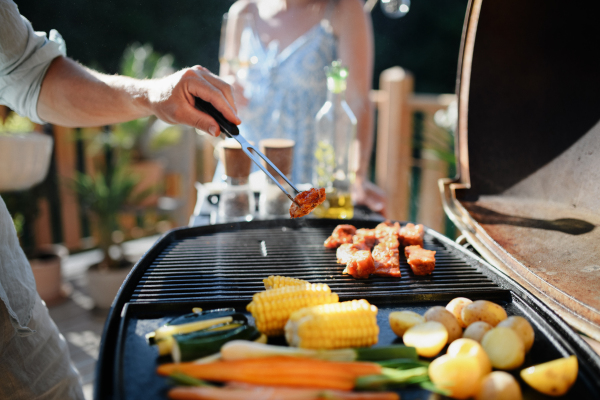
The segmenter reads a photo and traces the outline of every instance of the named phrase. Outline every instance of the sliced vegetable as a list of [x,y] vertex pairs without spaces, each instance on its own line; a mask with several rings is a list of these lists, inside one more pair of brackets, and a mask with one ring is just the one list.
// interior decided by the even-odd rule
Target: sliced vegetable
[[494,371],[483,378],[480,389],[475,396],[475,400],[522,400],[522,395],[518,381],[510,374],[503,371]]
[[445,308],[441,306],[436,306],[430,308],[424,315],[425,321],[436,321],[444,325],[444,326],[448,332],[448,343],[451,343],[462,336],[462,329],[456,317],[449,311]]
[[482,321],[478,321],[469,325],[464,331],[462,337],[472,339],[480,343],[484,335],[490,330],[494,328],[493,326],[486,322]]
[[254,340],[259,338],[261,334],[255,327],[247,325],[240,325],[235,328],[227,330],[204,330],[183,335],[173,335],[172,357],[175,362],[190,361],[216,353],[218,353],[223,345],[232,340]]
[[534,366],[522,370],[520,374],[522,378],[529,386],[542,393],[553,396],[560,396],[564,394],[569,390],[576,380],[578,372],[578,362],[576,356],[571,356],[566,358],[562,358]]
[[514,330],[521,338],[525,346],[525,353],[529,352],[533,344],[535,338],[535,334],[533,328],[529,322],[524,318],[520,316],[510,316],[505,320],[501,321],[496,327],[508,327]]
[[[209,327],[192,333],[197,333],[197,336],[208,335],[206,334],[215,335],[215,334],[210,332],[227,330],[231,330],[239,327],[243,325],[244,321],[231,321],[222,324],[214,325]],[[174,344],[176,343],[173,335],[169,335],[157,341],[156,344],[158,349],[159,355],[164,356],[172,353]]]
[[437,355],[447,343],[448,335],[447,329],[441,323],[434,321],[429,321],[422,324],[416,325],[407,330],[403,336],[404,345],[415,347],[418,354],[424,357],[433,357]]
[[323,388],[345,390],[351,390],[357,377],[366,375],[379,374],[382,369],[379,365],[373,363],[359,362],[333,362],[310,359],[290,357],[268,357],[264,358],[230,361],[222,361],[206,364],[183,363],[177,364],[164,364],[159,366],[157,372],[161,375],[168,375],[178,371],[199,379],[222,382],[233,381],[257,384],[280,386]]
[[208,383],[202,380],[194,378],[180,372],[175,372],[168,377],[176,384],[184,386],[203,387],[214,387],[214,385]]
[[525,355],[525,349],[523,341],[519,335],[513,329],[506,327],[496,327],[485,334],[482,340],[481,344],[488,356],[493,367],[497,369],[506,370],[511,370],[521,366],[523,364]]
[[390,326],[392,330],[397,336],[402,337],[407,330],[413,326],[426,322],[425,317],[424,317],[417,313],[412,311],[396,311],[389,314],[389,320]]
[[428,381],[428,367],[417,367],[403,370],[398,370],[390,368],[382,368],[382,373],[360,377],[356,381],[356,388],[363,390],[379,390],[394,387],[401,387],[412,384]]
[[234,320],[247,324],[247,318],[242,313],[237,313],[232,309],[218,309],[216,310],[210,310],[199,313],[195,313],[187,314],[183,316],[175,318],[165,325],[146,335],[146,338],[151,345],[167,338],[175,334],[183,334],[205,329],[215,325],[232,322]]
[[277,399],[304,400],[332,399],[339,400],[399,400],[400,398],[398,394],[390,392],[351,392],[335,390],[309,389],[299,388],[278,388],[263,386],[254,386],[241,388],[233,387],[225,387],[221,388],[209,387],[183,387],[171,389],[168,394],[169,398],[175,400],[246,400],[250,399],[273,400]]
[[440,388],[450,391],[450,397],[458,399],[466,399],[475,395],[479,389],[480,382],[483,377],[481,368],[476,358],[462,355],[452,356],[446,354],[439,357],[432,361],[428,370],[431,381]]
[[468,325],[462,320],[461,313],[462,309],[467,305],[473,303],[473,301],[467,298],[462,297],[458,297],[453,299],[447,304],[445,308],[455,316],[458,321],[461,328],[464,328]]
[[235,360],[279,356],[301,357],[318,359],[332,361],[376,361],[390,359],[409,359],[416,360],[418,357],[415,348],[399,345],[395,345],[372,348],[356,348],[329,350],[324,350],[306,349],[271,345],[254,342],[233,340],[227,343],[221,347],[221,355],[224,360]]
[[507,313],[500,305],[486,300],[478,300],[464,306],[461,311],[461,321],[468,326],[477,321],[484,321],[495,327],[498,323],[507,318]]

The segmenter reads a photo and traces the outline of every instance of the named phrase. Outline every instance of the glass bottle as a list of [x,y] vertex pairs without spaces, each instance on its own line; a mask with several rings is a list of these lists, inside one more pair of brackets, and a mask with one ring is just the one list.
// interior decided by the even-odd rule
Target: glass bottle
[[226,185],[221,192],[218,207],[218,222],[229,222],[248,221],[252,220],[255,208],[255,202],[254,195],[249,184],[249,178],[251,167],[251,161],[242,150],[240,145],[234,139],[228,139],[221,144],[220,152],[220,156],[223,163],[226,177]]
[[325,68],[328,89],[327,100],[316,116],[316,135],[314,156],[315,162],[313,172],[313,185],[317,188],[326,188],[326,201],[315,209],[313,213],[316,217],[327,218],[348,219],[353,217],[354,210],[351,200],[351,186],[354,181],[356,170],[352,167],[355,163],[351,156],[351,150],[355,141],[357,121],[352,111],[345,100],[346,80],[348,76],[348,70],[338,61],[334,61],[331,66]]

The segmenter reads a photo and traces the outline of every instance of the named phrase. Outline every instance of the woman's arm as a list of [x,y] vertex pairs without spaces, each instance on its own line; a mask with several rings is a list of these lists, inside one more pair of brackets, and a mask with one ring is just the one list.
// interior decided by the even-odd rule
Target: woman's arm
[[373,72],[374,46],[373,31],[370,18],[363,10],[363,3],[359,0],[339,0],[332,19],[334,32],[338,38],[339,59],[349,68],[349,74],[346,94],[347,102],[357,118],[357,136],[360,152],[355,191],[355,201],[359,204],[365,204],[375,211],[383,211],[385,206],[384,193],[369,181],[366,175],[368,170],[373,146],[373,130],[374,110],[369,98]]
[[41,119],[58,125],[77,127],[103,125],[122,122],[154,114],[163,121],[174,124],[179,123],[195,127],[216,136],[220,133],[218,125],[213,118],[201,112],[194,107],[194,96],[199,97],[213,104],[229,120],[237,124],[241,122],[237,116],[231,87],[205,68],[200,66],[184,69],[164,78],[149,80],[140,80],[122,76],[101,74],[85,67],[65,57],[57,57],[52,62],[43,80],[37,107],[38,113]]

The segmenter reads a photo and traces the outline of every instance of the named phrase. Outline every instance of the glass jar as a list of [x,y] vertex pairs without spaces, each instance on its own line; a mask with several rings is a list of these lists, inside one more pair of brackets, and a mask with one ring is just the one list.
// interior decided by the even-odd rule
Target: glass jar
[[348,76],[348,70],[338,61],[334,61],[330,67],[326,67],[328,93],[326,102],[316,116],[316,135],[314,155],[313,184],[315,188],[326,188],[326,201],[315,209],[313,213],[316,217],[329,218],[348,219],[353,217],[354,210],[351,199],[351,186],[354,182],[356,161],[351,158],[353,144],[356,139],[356,131],[357,121],[352,111],[345,100],[346,80]]
[[[273,181],[265,176],[266,181],[262,187],[259,200],[259,210],[261,218],[285,217],[289,217],[289,209],[292,201],[285,195]],[[274,138],[261,140],[259,144],[262,153],[284,174],[289,178],[291,177],[291,171],[293,160],[293,154],[295,142],[289,139],[278,139]],[[283,179],[279,177],[271,167],[264,163],[267,168],[272,175],[277,178],[282,186],[286,187],[287,185]],[[291,193],[291,188],[287,190]]]
[[218,222],[228,222],[249,221],[253,219],[255,208],[255,204],[254,195],[249,184],[249,178],[251,167],[251,160],[243,151],[238,142],[233,139],[227,139],[220,144],[219,153],[223,164],[226,177],[226,184],[222,190],[220,195],[218,207]]

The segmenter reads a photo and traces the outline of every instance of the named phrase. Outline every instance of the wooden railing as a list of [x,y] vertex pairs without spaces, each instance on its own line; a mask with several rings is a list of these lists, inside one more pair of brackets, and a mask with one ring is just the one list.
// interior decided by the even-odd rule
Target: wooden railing
[[[376,184],[387,192],[387,217],[396,220],[412,220],[444,233],[446,221],[437,184],[440,178],[447,177],[449,173],[449,163],[437,157],[434,152],[427,149],[421,149],[419,158],[413,158],[415,130],[415,113],[422,113],[422,139],[424,143],[437,143],[438,148],[447,144],[439,142],[439,129],[433,122],[433,115],[439,110],[446,109],[455,98],[452,94],[433,95],[417,94],[413,93],[414,81],[412,75],[400,67],[394,67],[384,71],[380,76],[380,89],[371,93],[371,99],[375,104],[378,112],[377,121],[375,176]],[[451,147],[444,149],[451,154]],[[419,172],[416,177],[415,171]]]

